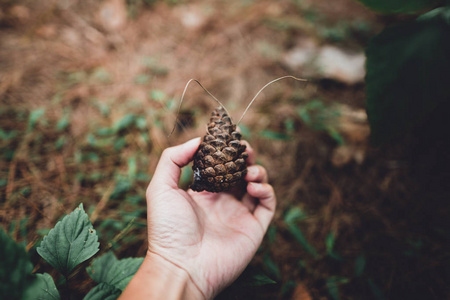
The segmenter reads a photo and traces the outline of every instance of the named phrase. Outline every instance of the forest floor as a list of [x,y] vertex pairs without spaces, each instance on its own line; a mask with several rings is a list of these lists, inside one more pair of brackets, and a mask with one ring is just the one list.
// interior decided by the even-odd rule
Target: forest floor
[[[146,218],[145,190],[163,149],[203,135],[211,112],[216,105],[199,86],[192,84],[186,93],[175,132],[167,138],[176,122],[176,113],[182,92],[189,79],[196,78],[226,106],[236,122],[251,99],[265,84],[278,77],[289,75],[308,79],[308,84],[287,78],[266,88],[246,114],[240,126],[244,137],[255,149],[259,163],[266,167],[278,198],[276,216],[250,268],[266,274],[275,284],[260,285],[243,277],[220,295],[221,299],[441,299],[447,298],[449,248],[448,222],[449,204],[442,205],[441,181],[433,168],[432,151],[408,137],[379,148],[371,147],[369,140],[370,131],[365,110],[364,62],[363,56],[368,40],[392,20],[378,16],[355,1],[268,1],[146,1],[140,0],[1,1],[0,21],[0,222],[15,240],[26,242],[38,271],[46,271],[55,276],[35,252],[36,246],[61,217],[83,203],[101,239],[101,253],[111,248],[119,258],[145,254]],[[81,268],[75,279],[82,295],[93,285]],[[187,167],[183,172],[180,185],[187,188],[193,172]]]

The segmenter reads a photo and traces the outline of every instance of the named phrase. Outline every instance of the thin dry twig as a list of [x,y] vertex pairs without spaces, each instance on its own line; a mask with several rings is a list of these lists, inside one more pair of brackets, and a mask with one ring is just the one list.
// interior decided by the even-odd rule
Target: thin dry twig
[[98,217],[99,213],[99,212],[103,210],[111,195],[113,191],[114,187],[114,182],[112,182],[107,189],[103,195],[100,201],[99,201],[90,217],[91,223],[94,223]]

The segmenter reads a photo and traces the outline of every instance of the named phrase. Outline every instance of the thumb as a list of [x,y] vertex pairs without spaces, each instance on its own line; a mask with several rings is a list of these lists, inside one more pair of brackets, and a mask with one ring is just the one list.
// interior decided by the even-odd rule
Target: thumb
[[195,138],[183,144],[165,149],[162,154],[159,162],[155,171],[151,184],[155,184],[155,187],[167,186],[171,188],[177,188],[181,172],[181,168],[188,164],[192,159],[200,144],[202,138]]

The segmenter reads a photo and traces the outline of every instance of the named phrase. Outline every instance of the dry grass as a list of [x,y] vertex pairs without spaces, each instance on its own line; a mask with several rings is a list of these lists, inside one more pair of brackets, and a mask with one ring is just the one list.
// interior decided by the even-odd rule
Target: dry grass
[[[103,250],[111,248],[120,256],[141,256],[145,251],[145,189],[163,149],[202,134],[214,104],[199,87],[191,86],[186,96],[176,133],[167,139],[175,120],[176,104],[187,81],[195,77],[225,104],[235,120],[239,118],[249,100],[266,82],[290,72],[281,62],[281,56],[298,38],[309,36],[318,39],[316,26],[298,17],[323,6],[324,1],[300,5],[290,1],[218,2],[197,1],[175,5],[159,2],[149,7],[141,6],[135,18],[130,18],[115,30],[110,30],[99,16],[103,2],[91,1],[21,1],[17,4],[5,2],[0,20],[0,129],[11,136],[1,138],[0,181],[0,218],[2,225],[17,240],[24,240],[32,251],[47,229],[51,228],[62,215],[69,212],[82,201],[100,235]],[[445,283],[440,279],[441,263],[449,258],[441,239],[444,235],[446,206],[437,214],[433,209],[438,202],[428,206],[416,199],[426,191],[417,178],[410,176],[405,150],[406,143],[379,150],[369,148],[367,122],[364,117],[364,86],[346,86],[327,81],[311,81],[307,86],[286,80],[273,85],[262,94],[243,121],[243,133],[257,151],[259,162],[267,168],[279,200],[276,216],[267,238],[252,265],[263,270],[278,281],[277,285],[243,289],[235,286],[222,297],[272,299],[333,299],[334,289],[342,299],[400,299],[412,285],[407,281],[423,283],[415,286],[416,297],[431,289],[437,298],[445,294]],[[314,130],[297,113],[315,98],[325,104],[322,113],[340,112],[338,117],[331,114],[324,129]],[[301,230],[307,244],[315,249],[315,256],[295,239],[285,216],[294,209],[300,209],[305,215],[294,225]],[[377,18],[352,1],[339,1],[343,19],[359,14],[370,23]],[[331,24],[340,20],[333,11],[326,10],[319,16]],[[425,230],[423,212],[435,215],[435,223]],[[35,255],[36,269],[45,270],[46,266]],[[87,280],[81,271],[78,277],[81,291]],[[344,139],[346,147],[340,147],[334,131]],[[189,172],[185,171],[181,184],[187,186],[189,179]],[[361,47],[359,41],[351,40],[348,45]],[[359,273],[354,269],[357,265],[364,268]],[[133,227],[122,232],[132,221]],[[196,22],[188,23],[194,15]]]

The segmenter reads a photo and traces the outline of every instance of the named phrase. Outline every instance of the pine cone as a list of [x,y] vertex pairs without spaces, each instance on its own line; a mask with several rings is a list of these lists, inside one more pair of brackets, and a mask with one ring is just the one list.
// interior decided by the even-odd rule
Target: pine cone
[[231,119],[222,107],[218,107],[212,113],[207,132],[194,157],[193,172],[194,170],[194,181],[190,189],[199,192],[205,190],[209,192],[221,192],[229,190],[243,180],[247,172],[247,168],[246,159],[249,155],[245,152],[246,146],[240,143],[241,135],[236,129],[236,125],[232,123]]

